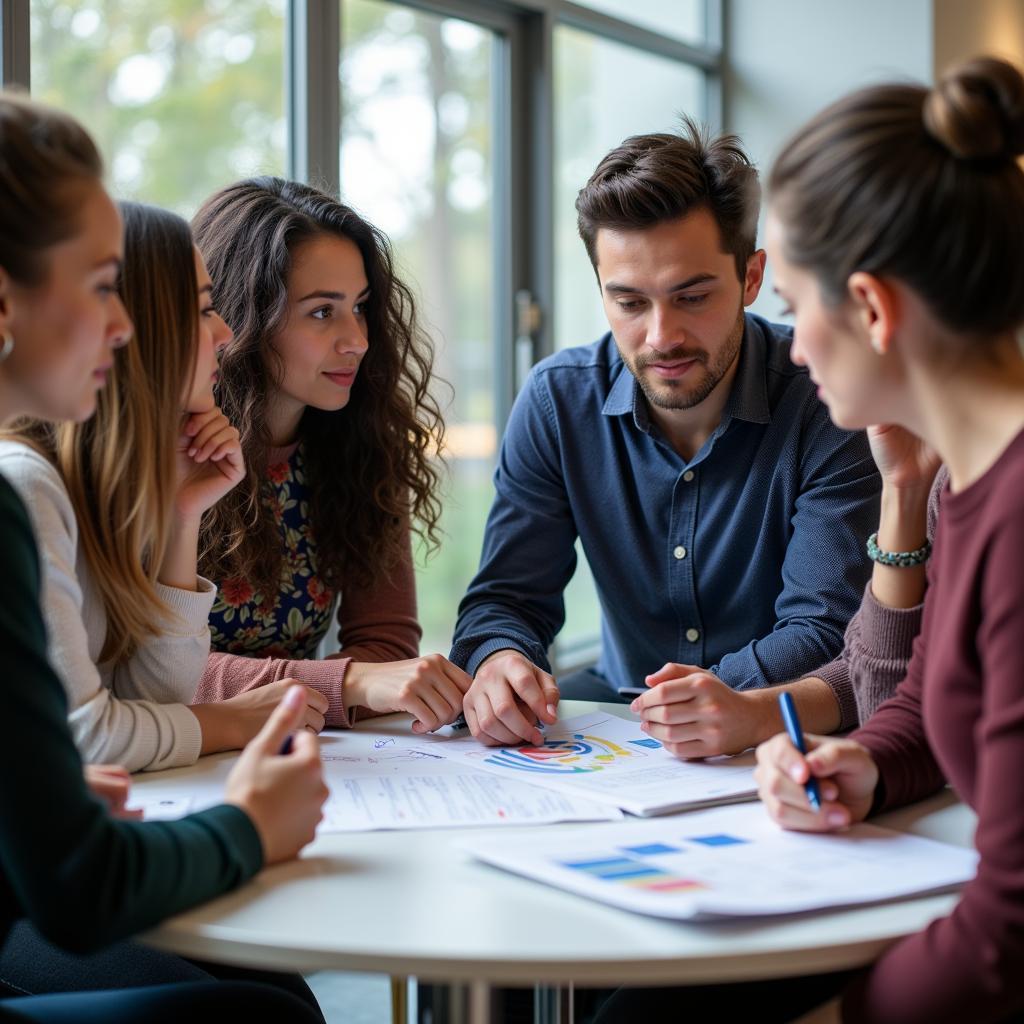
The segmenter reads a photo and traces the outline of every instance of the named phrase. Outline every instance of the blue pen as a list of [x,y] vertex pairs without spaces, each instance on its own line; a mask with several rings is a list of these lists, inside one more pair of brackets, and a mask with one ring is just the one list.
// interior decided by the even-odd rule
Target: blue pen
[[285,756],[290,755],[293,749],[293,735],[289,734],[285,739],[279,751],[279,756]]
[[[806,756],[807,751],[803,732],[794,701],[788,691],[782,691],[778,698],[782,716],[790,740],[800,753]],[[804,787],[809,803],[814,810],[820,810],[821,806],[820,792],[817,779],[810,776]]]

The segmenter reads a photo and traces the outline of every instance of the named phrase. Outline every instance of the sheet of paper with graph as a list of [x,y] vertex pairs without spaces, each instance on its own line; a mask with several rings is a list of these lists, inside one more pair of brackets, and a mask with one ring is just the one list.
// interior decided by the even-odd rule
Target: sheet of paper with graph
[[579,794],[566,794],[533,786],[521,778],[505,778],[408,746],[401,737],[346,732],[322,737],[321,746],[325,780],[330,790],[319,832],[482,826],[544,824],[557,822],[611,820],[622,817],[621,812]]
[[[385,735],[355,731],[326,731],[319,737],[324,777],[330,791],[318,833],[353,831],[543,824],[574,821],[612,821],[624,817],[619,809],[589,799],[583,794],[562,793],[532,785],[521,777],[508,779],[417,749],[400,733]],[[235,757],[212,758],[201,774],[190,768],[174,770],[149,778],[133,792],[132,805],[144,809],[146,818],[172,818],[222,802],[225,782]]]
[[550,830],[525,836],[481,837],[459,844],[475,856],[496,866],[624,909],[655,916],[688,920],[785,914],[890,900],[955,888],[974,877],[978,855],[972,850],[863,823],[833,836],[782,831],[758,804],[743,804],[648,821]]
[[695,762],[680,761],[639,728],[639,723],[603,713],[591,713],[555,723],[545,729],[545,740],[541,746],[487,747],[470,736],[450,738],[429,736],[405,739],[403,743],[509,779],[527,780],[536,785],[608,804],[638,815],[651,815],[751,798],[756,792],[753,754]]

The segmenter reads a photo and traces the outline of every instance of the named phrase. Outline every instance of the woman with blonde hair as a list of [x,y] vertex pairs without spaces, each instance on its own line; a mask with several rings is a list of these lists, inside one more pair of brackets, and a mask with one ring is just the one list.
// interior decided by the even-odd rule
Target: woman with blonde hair
[[[174,822],[121,821],[127,792],[123,780],[86,776],[67,723],[64,689],[48,661],[46,631],[39,600],[42,572],[28,513],[14,488],[0,474],[0,658],[8,674],[0,693],[4,740],[0,747],[0,945],[9,945],[12,925],[29,920],[51,941],[78,954],[89,953],[240,885],[267,864],[291,859],[312,839],[325,795],[316,741],[311,735],[297,735],[291,755],[278,755],[283,738],[302,723],[303,693],[295,687],[240,759],[226,783],[225,803]],[[0,94],[0,424],[18,417],[82,422],[92,414],[116,351],[125,345],[132,329],[116,288],[122,253],[121,220],[101,183],[102,165],[92,140],[72,118],[21,99]],[[221,981],[32,996],[9,986],[0,979],[0,1020],[47,1024],[90,1019],[115,1024],[201,1024],[231,1017],[311,1022],[321,1019],[315,1009],[290,994],[251,982]],[[122,974],[119,985],[135,980]]]
[[[43,552],[46,577],[43,593],[52,657],[68,693],[71,729],[87,762],[116,762],[131,771],[161,769],[193,763],[200,754],[242,747],[257,731],[289,683],[220,704],[189,707],[206,662],[209,646],[208,617],[215,589],[195,571],[201,515],[244,477],[238,434],[214,403],[213,390],[218,355],[232,335],[211,304],[209,276],[183,219],[154,207],[125,202],[120,208],[125,227],[125,258],[119,288],[136,330],[133,343],[118,350],[104,372],[110,379],[99,393],[97,414],[83,423],[24,422],[5,432],[0,445],[0,468],[26,501]],[[312,691],[305,724],[321,728],[323,699]]]

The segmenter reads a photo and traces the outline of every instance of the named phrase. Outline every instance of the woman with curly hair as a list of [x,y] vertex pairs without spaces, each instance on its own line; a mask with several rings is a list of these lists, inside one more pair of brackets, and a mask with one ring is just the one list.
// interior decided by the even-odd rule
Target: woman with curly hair
[[[433,351],[417,325],[412,293],[397,277],[387,239],[354,211],[311,186],[268,176],[234,183],[207,199],[193,220],[193,231],[213,278],[213,300],[235,334],[221,356],[218,400],[240,432],[248,478],[206,514],[201,535],[201,571],[220,586],[211,617],[213,651],[196,700],[218,700],[291,676],[328,697],[327,726],[347,727],[358,713],[408,712],[415,716],[414,731],[430,731],[458,716],[470,678],[439,655],[417,657],[419,637],[410,537],[411,523],[436,547],[440,505],[432,456],[444,435],[441,412],[429,392]],[[341,654],[320,661],[313,657],[337,607]]]

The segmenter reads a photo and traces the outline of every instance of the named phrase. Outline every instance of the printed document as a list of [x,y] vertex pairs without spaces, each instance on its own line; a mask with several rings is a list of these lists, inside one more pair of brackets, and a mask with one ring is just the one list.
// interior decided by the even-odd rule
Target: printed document
[[538,786],[604,803],[638,815],[652,815],[752,798],[756,794],[753,754],[684,762],[665,750],[661,743],[644,733],[637,722],[603,713],[591,713],[546,726],[541,746],[488,747],[468,735],[449,738],[434,736],[405,738],[405,744],[511,780],[526,780]]
[[659,917],[691,920],[798,913],[832,907],[879,902],[956,888],[975,876],[978,858],[976,851],[863,823],[837,834],[811,834],[785,831],[776,826],[759,803],[716,808],[657,820],[576,828],[494,839],[481,837],[461,845],[479,859],[512,872],[628,910]]

